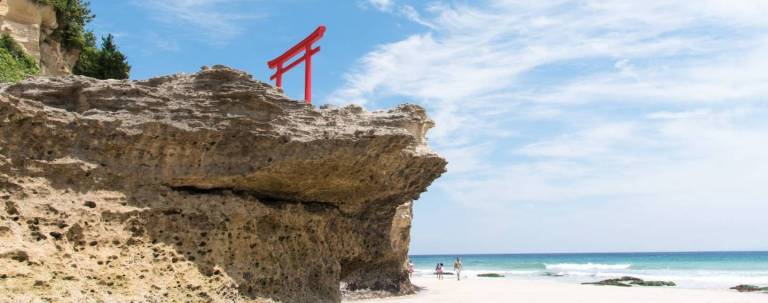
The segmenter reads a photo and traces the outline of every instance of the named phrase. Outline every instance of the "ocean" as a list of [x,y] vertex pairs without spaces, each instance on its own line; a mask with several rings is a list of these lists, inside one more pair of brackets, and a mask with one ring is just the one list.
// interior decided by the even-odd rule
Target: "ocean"
[[525,278],[541,279],[574,283],[589,282],[624,276],[631,276],[647,280],[657,280],[672,281],[684,288],[701,288],[724,289],[740,284],[750,284],[768,286],[768,252],[666,252],[662,253],[579,253],[545,254],[421,255],[410,256],[415,268],[415,275],[433,275],[436,264],[442,262],[447,271],[453,271],[453,262],[457,256],[461,258],[464,268],[462,276],[471,279],[486,279],[475,276],[481,273],[496,273],[504,275],[506,279]]

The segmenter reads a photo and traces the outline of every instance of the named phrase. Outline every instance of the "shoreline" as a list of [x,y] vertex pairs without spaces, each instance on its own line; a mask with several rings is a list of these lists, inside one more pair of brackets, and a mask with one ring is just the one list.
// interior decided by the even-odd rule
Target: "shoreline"
[[679,288],[671,287],[625,287],[584,285],[558,281],[553,281],[519,278],[496,279],[492,278],[473,278],[456,281],[455,277],[448,276],[443,280],[438,280],[434,277],[414,276],[411,281],[422,290],[415,294],[403,296],[353,300],[347,298],[342,302],[382,303],[441,302],[524,302],[554,303],[565,302],[612,303],[618,302],[641,303],[651,302],[658,303],[698,303],[702,302],[745,303],[768,303],[768,293],[743,293],[727,290]]
[[633,277],[648,281],[657,281],[674,282],[679,288],[702,289],[727,289],[739,285],[754,285],[764,287],[768,287],[768,252],[760,251],[751,252],[719,252],[599,253],[516,254],[472,255],[411,255],[410,259],[415,265],[415,276],[432,274],[437,263],[450,263],[459,256],[463,261],[466,275],[472,277],[476,275],[489,273],[503,275],[507,278],[555,280],[571,283],[591,283],[623,277]]

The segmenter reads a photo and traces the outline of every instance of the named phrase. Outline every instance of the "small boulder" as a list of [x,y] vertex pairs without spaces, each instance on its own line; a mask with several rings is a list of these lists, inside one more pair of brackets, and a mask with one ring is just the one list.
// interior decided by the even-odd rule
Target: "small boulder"
[[652,286],[656,287],[667,286],[676,286],[676,283],[669,281],[645,281],[641,279],[633,277],[628,276],[624,276],[624,277],[612,279],[603,280],[598,282],[593,282],[583,283],[581,284],[592,285],[614,286],[625,287],[630,287],[634,285],[641,286]]
[[676,286],[676,283],[669,281],[641,281],[637,282],[633,282],[630,284],[641,286],[651,286],[655,287],[668,286]]
[[606,279],[608,280],[604,280],[596,282],[586,282],[581,284],[588,285],[592,285],[611,286],[626,287],[630,287],[632,286],[622,281],[619,279]]
[[643,282],[643,280],[635,277],[628,276],[624,276],[619,279],[621,281],[635,283],[639,282]]
[[739,292],[753,292],[762,291],[766,289],[753,285],[749,285],[741,284],[743,285],[738,285],[730,288],[730,289],[735,290]]
[[476,276],[481,277],[496,278],[500,278],[504,277],[504,275],[496,273],[481,273],[483,274],[479,274]]

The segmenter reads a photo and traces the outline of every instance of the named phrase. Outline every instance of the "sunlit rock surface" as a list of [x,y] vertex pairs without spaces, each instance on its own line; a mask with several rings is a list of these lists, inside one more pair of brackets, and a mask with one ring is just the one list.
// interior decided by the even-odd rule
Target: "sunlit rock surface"
[[368,112],[357,106],[318,109],[290,99],[268,85],[251,79],[249,74],[219,66],[191,75],[174,75],[141,81],[99,80],[76,76],[34,79],[0,88],[0,292],[15,297],[155,301],[246,301],[272,299],[287,302],[339,302],[341,281],[350,289],[370,289],[406,293],[413,290],[403,269],[408,249],[412,202],[445,170],[446,161],[429,150],[424,136],[432,124],[421,107],[406,104],[388,111]]

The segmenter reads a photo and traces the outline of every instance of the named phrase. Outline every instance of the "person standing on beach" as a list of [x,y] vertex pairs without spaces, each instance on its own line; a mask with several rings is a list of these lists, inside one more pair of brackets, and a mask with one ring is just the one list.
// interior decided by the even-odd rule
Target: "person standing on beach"
[[455,273],[456,273],[458,281],[460,281],[462,267],[463,267],[462,263],[459,257],[457,257],[456,260],[453,265]]
[[407,270],[409,278],[411,278],[414,271],[414,266],[413,262],[409,259],[407,265]]
[[442,280],[443,276],[443,267],[442,263],[438,263],[436,267],[436,271],[438,280]]

